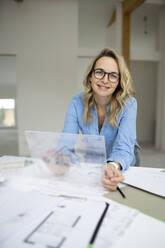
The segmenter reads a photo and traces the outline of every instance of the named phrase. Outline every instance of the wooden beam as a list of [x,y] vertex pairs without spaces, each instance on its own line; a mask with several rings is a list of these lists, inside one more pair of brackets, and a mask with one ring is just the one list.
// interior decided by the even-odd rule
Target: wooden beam
[[142,4],[146,1],[144,0],[124,0],[122,4],[123,24],[122,22],[122,53],[125,59],[126,63],[129,68],[130,65],[130,21],[131,13]]
[[130,13],[132,12],[142,4],[146,1],[144,0],[124,0],[123,3],[123,13],[125,14]]
[[[124,14],[131,13],[133,11],[146,1],[147,0],[124,0],[122,5],[123,7],[123,12]],[[116,10],[114,10],[112,15],[108,23],[107,27],[111,26],[116,20]]]
[[[132,12],[146,1],[147,0],[124,0],[122,3],[122,14],[123,18],[122,27],[122,53],[129,68],[130,62],[130,17]],[[108,27],[114,23],[116,19],[116,11],[115,9],[110,20],[108,24]]]
[[124,14],[123,12],[123,16],[122,31],[122,53],[126,62],[126,63],[129,68],[130,64],[130,13]]
[[108,25],[106,26],[108,27],[112,25],[116,20],[116,10],[114,10],[110,20],[109,21]]

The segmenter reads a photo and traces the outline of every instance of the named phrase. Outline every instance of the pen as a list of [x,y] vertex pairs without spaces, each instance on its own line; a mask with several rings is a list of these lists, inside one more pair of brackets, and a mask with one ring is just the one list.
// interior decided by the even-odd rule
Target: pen
[[123,198],[127,198],[126,197],[120,188],[117,186],[117,189]]
[[97,224],[93,234],[89,243],[87,247],[88,248],[92,248],[98,232],[100,228],[104,218],[108,210],[109,206],[108,202],[107,204],[106,202],[106,206]]

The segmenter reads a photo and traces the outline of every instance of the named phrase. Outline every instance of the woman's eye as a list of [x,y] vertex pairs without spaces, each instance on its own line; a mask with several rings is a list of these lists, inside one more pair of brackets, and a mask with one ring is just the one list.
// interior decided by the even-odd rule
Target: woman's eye
[[118,79],[118,75],[116,74],[111,74],[111,77],[115,79]]
[[102,75],[104,73],[101,71],[96,71],[97,76],[98,75]]

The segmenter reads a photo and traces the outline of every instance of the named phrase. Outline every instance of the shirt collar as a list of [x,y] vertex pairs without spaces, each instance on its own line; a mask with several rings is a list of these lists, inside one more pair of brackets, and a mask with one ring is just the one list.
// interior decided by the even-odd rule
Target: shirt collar
[[[106,107],[107,112],[109,112],[110,108],[110,104],[109,103]],[[96,111],[95,105],[93,103],[92,108],[92,110]]]

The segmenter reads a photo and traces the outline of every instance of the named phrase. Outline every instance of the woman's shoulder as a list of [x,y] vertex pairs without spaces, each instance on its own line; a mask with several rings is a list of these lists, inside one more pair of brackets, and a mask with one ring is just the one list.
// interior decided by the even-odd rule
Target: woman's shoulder
[[119,116],[119,122],[120,120],[123,116],[129,116],[127,115],[131,116],[129,115],[133,116],[136,115],[137,111],[137,102],[135,97],[131,96],[132,97],[127,98],[125,103],[123,107],[120,111]]
[[137,101],[135,97],[132,96],[126,99],[126,103],[122,112],[123,116],[124,115],[130,114],[128,115],[133,114],[137,112]]
[[84,93],[82,92],[78,94],[73,97],[69,104],[69,108],[71,109],[75,109],[76,111],[80,111],[80,113],[82,109],[82,112],[84,108],[84,104],[83,97]]
[[83,104],[83,99],[84,93],[82,92],[78,94],[73,97],[71,101],[77,104]]
[[130,106],[135,106],[136,108],[137,104],[137,101],[135,97],[132,96],[128,98],[127,97],[125,107]]

